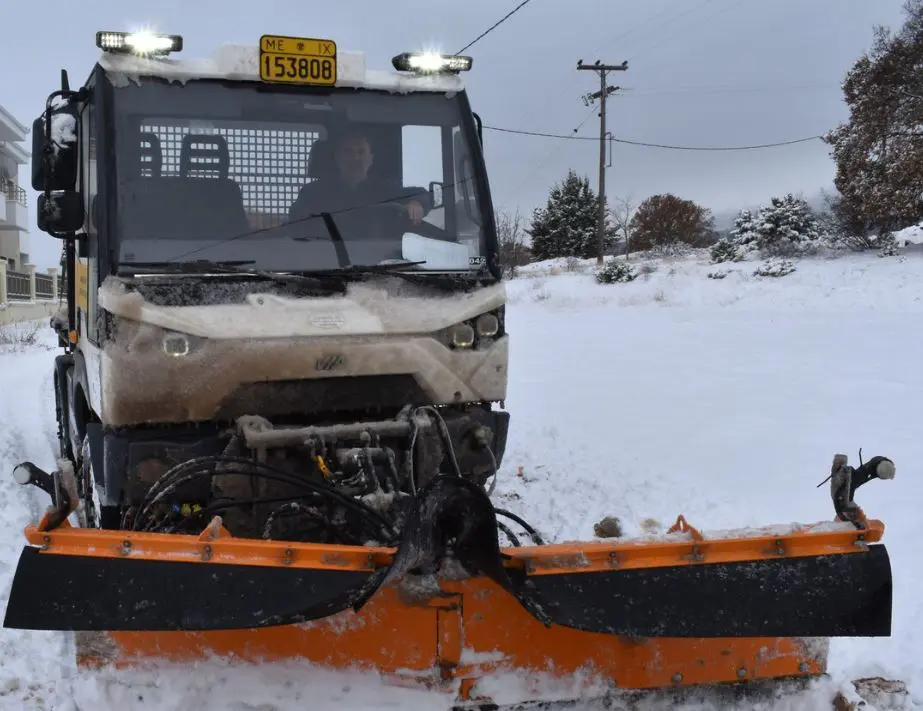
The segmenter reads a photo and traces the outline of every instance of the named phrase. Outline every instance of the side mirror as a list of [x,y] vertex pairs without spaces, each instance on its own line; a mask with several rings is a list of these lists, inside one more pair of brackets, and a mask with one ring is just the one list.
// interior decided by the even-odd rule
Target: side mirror
[[32,123],[32,188],[37,191],[73,191],[76,187],[79,167],[77,151],[78,111],[75,103],[58,98],[52,102],[53,107],[49,116],[47,111]]
[[443,206],[443,183],[434,181],[429,182],[429,191],[432,199],[433,209],[435,209]]
[[39,195],[37,203],[37,221],[39,229],[54,236],[74,233],[83,226],[85,217],[84,203],[81,193],[74,191],[57,191],[52,193],[47,197],[43,194]]

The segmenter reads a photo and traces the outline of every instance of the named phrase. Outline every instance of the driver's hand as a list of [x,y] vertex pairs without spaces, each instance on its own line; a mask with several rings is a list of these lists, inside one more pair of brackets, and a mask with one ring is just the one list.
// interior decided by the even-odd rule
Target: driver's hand
[[409,218],[414,225],[419,224],[422,220],[424,213],[422,204],[418,201],[414,200],[407,203],[406,208]]

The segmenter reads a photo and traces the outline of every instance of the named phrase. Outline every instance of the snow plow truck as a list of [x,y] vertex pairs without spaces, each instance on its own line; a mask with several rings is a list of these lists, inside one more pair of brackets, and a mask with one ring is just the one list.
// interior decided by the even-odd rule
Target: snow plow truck
[[389,71],[368,70],[363,53],[341,51],[332,39],[263,35],[254,46],[222,46],[209,59],[181,59],[182,36],[134,32],[98,32],[99,57],[83,87],[72,89],[66,71],[33,126],[33,176],[39,228],[63,242],[63,308],[50,320],[60,344],[53,377],[59,447],[53,472],[24,461],[11,472],[19,485],[39,487],[52,501],[42,519],[27,528],[5,615],[6,628],[75,632],[79,665],[124,667],[223,656],[245,664],[296,660],[331,669],[362,669],[445,694],[452,705],[491,707],[502,679],[518,679],[524,702],[542,701],[551,685],[579,683],[603,695],[812,679],[824,674],[830,637],[890,636],[892,580],[882,521],[868,518],[852,499],[856,488],[870,479],[894,477],[894,462],[879,456],[853,467],[837,454],[830,474],[833,516],[817,523],[707,535],[682,518],[664,535],[551,543],[518,514],[495,506],[491,497],[504,457],[511,417],[505,408],[509,357],[505,287],[479,119],[461,80],[473,59],[427,52],[397,54]]

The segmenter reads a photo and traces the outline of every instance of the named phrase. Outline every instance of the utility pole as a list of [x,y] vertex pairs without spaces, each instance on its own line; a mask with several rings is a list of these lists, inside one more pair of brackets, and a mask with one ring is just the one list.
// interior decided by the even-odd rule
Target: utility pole
[[582,60],[578,60],[577,69],[594,71],[598,73],[600,78],[600,91],[585,95],[584,102],[588,105],[598,98],[600,105],[599,193],[598,238],[597,263],[602,265],[604,256],[606,217],[605,170],[606,166],[606,139],[607,135],[606,120],[606,98],[620,88],[607,85],[607,74],[611,71],[625,71],[629,68],[626,60],[621,65],[612,65],[602,64],[598,59],[593,65],[585,65]]

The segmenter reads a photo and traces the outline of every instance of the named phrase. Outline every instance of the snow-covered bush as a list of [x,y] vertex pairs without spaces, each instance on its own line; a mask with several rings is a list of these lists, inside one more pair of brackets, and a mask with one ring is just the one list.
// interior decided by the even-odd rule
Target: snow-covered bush
[[768,205],[761,208],[756,219],[756,245],[764,255],[777,256],[790,256],[804,252],[804,248],[820,239],[820,227],[817,219],[806,201],[789,194],[782,198],[773,197]]
[[619,260],[611,259],[596,271],[595,278],[598,283],[602,284],[625,283],[633,281],[638,275],[632,266],[627,262]]
[[734,241],[731,236],[720,239],[711,249],[709,255],[712,263],[736,262],[743,261],[745,255],[742,246]]
[[688,244],[681,242],[675,242],[652,246],[648,253],[651,257],[658,258],[683,258],[688,256],[693,253],[694,248]]
[[764,261],[763,264],[754,271],[754,276],[769,277],[783,277],[797,270],[791,260],[774,257]]
[[881,257],[887,257],[898,256],[900,253],[899,245],[894,234],[889,231],[878,238],[877,245],[879,247],[878,256]]
[[26,321],[0,325],[0,346],[25,347],[30,347],[37,344],[41,327],[39,322],[35,321]]
[[715,270],[717,271],[708,272],[707,275],[708,278],[718,280],[723,279],[727,277],[730,271],[724,270]]

